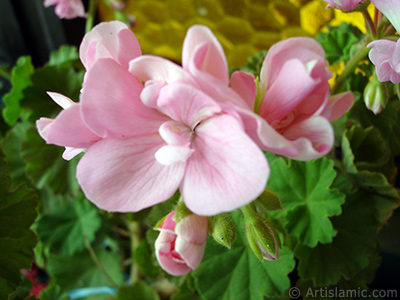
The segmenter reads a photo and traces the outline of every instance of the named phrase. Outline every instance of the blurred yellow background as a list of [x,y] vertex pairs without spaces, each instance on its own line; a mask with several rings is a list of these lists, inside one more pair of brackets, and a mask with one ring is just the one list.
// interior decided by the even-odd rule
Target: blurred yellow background
[[[248,57],[268,48],[280,40],[294,36],[314,36],[327,25],[338,25],[345,21],[357,26],[364,31],[364,23],[361,13],[346,14],[330,8],[326,8],[327,4],[321,0],[167,0],[128,0],[127,5],[123,12],[132,15],[135,20],[135,24],[132,28],[140,43],[144,54],[152,54],[162,56],[178,62],[181,58],[182,45],[187,29],[194,24],[203,24],[208,26],[218,38],[224,48],[230,67],[239,67],[245,65]],[[99,10],[101,21],[107,21],[115,19],[113,11],[105,5],[101,5]]]

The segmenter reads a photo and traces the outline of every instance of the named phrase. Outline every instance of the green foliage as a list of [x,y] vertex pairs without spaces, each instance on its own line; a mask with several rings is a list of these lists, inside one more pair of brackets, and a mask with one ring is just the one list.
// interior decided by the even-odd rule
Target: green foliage
[[74,201],[70,207],[57,207],[51,214],[43,215],[36,221],[36,233],[42,242],[61,254],[71,256],[77,252],[86,249],[84,238],[91,242],[95,241],[95,233],[101,228],[101,221],[97,209],[90,204],[86,199],[82,201]]
[[284,209],[273,213],[274,217],[283,217],[286,230],[291,235],[298,238],[302,244],[311,247],[316,246],[318,242],[325,243],[329,243],[336,234],[329,217],[341,214],[341,206],[344,202],[344,196],[337,189],[329,189],[337,173],[333,168],[333,162],[325,158],[309,162],[301,162],[291,161],[287,165],[283,159],[275,159],[271,164],[271,175],[267,186],[278,195],[282,203]]
[[62,158],[62,154],[65,148],[53,145],[47,145],[46,143],[39,135],[36,128],[32,126],[27,132],[25,140],[22,144],[22,157],[26,162],[26,170],[32,180],[40,190],[47,185],[51,189],[53,193],[58,194],[77,196],[80,190],[75,176],[76,166],[79,160],[79,156],[69,161],[67,161]]
[[160,299],[159,295],[144,282],[142,281],[137,281],[131,286],[127,286],[121,287],[118,291],[117,296],[117,300],[129,300],[133,299],[150,300],[158,300]]
[[346,23],[343,23],[339,26],[334,28],[330,27],[327,33],[323,32],[318,34],[316,38],[321,45],[324,49],[326,53],[326,58],[331,65],[335,65],[343,61],[349,60],[350,58],[351,50],[354,44],[356,44],[360,39],[362,33],[355,27],[350,25]]
[[68,67],[72,65],[75,62],[79,60],[79,56],[77,48],[75,46],[71,46],[63,45],[65,46],[61,46],[58,50],[51,53],[48,65],[53,66]]
[[[272,297],[281,295],[290,285],[288,275],[293,269],[295,265],[292,252],[286,248],[282,249],[279,254],[279,259],[275,261],[266,261],[260,262],[250,249],[246,241],[243,230],[240,230],[235,243],[230,251],[216,243],[209,237],[205,254],[202,262],[198,268],[193,273],[195,281],[196,287],[199,291],[202,298],[206,300],[226,300],[231,299],[242,300],[253,300],[264,299],[263,296]],[[243,228],[243,222],[240,213],[235,213],[235,222],[238,228]]]
[[4,160],[1,153],[0,160],[0,249],[1,256],[0,259],[0,299],[7,299],[7,296],[15,290],[21,281],[20,269],[30,269],[33,259],[33,249],[37,241],[35,235],[30,228],[36,217],[36,194],[31,190],[27,189],[26,185],[22,184],[11,190],[9,189],[11,183]]
[[262,66],[265,56],[266,58],[267,51],[263,50],[258,53],[252,56],[248,57],[246,65],[240,68],[230,69],[230,73],[240,70],[250,73],[254,74],[255,76],[259,76]]
[[17,121],[20,116],[21,112],[20,101],[24,98],[23,90],[32,85],[30,77],[34,70],[30,57],[25,56],[18,59],[16,66],[13,68],[11,81],[12,87],[11,91],[6,95],[5,95],[3,99],[6,106],[3,111],[3,115],[4,119],[8,125],[14,125]]

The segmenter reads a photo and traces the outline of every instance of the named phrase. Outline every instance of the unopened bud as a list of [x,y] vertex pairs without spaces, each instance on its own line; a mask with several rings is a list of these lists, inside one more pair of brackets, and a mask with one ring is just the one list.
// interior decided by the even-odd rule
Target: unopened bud
[[375,75],[372,80],[368,83],[364,91],[364,100],[366,107],[370,110],[375,114],[380,113],[386,105],[389,97],[389,92],[386,83],[379,82]]
[[250,247],[258,259],[262,260],[277,260],[279,255],[279,249],[281,246],[278,234],[272,226],[263,218],[259,215],[251,208],[249,206],[241,208],[245,216],[244,220],[245,230],[246,236]]
[[276,210],[280,210],[283,208],[279,198],[276,193],[269,189],[265,189],[263,193],[258,197],[254,203],[259,207],[264,210],[274,211]]
[[212,234],[213,238],[220,244],[230,249],[235,241],[236,235],[236,228],[234,223],[230,217],[226,214],[220,214],[211,218],[211,222]]

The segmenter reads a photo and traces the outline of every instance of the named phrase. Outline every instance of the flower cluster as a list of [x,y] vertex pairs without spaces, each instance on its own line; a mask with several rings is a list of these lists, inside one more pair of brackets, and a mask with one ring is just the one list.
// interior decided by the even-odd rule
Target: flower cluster
[[85,13],[85,9],[82,0],[44,0],[44,6],[48,7],[49,6],[55,6],[55,11],[56,15],[60,18],[71,19],[79,17],[84,17]]
[[[139,43],[130,29],[119,21],[99,24],[84,37],[79,51],[81,60],[86,70],[79,103],[74,102],[61,94],[49,93],[50,97],[64,109],[55,119],[42,118],[37,121],[39,133],[47,143],[66,147],[63,157],[67,160],[84,151],[77,167],[77,179],[87,198],[102,209],[120,212],[135,212],[169,199],[178,189],[187,208],[196,215],[187,218],[187,223],[207,219],[199,216],[212,216],[248,205],[264,191],[269,175],[269,167],[263,150],[299,160],[312,160],[323,156],[331,150],[335,138],[330,122],[345,113],[353,104],[353,95],[349,92],[330,97],[329,80],[331,76],[322,47],[312,38],[293,38],[278,43],[269,50],[262,67],[260,78],[240,70],[229,76],[227,60],[220,44],[208,27],[197,25],[188,30],[183,46],[182,67],[161,57],[142,55]],[[185,234],[181,220],[176,226],[172,217],[168,217],[162,230],[168,229],[156,244],[160,264],[185,263],[185,270],[193,269],[200,261],[192,262],[178,246],[192,241]],[[196,236],[196,245],[203,245],[208,230],[203,230],[200,236]],[[174,273],[183,273],[179,268],[171,267]]]

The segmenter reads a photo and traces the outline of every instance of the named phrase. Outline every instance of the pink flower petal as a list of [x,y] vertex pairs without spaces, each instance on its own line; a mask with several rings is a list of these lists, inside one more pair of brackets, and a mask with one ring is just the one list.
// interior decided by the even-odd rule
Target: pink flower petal
[[141,81],[145,82],[151,80],[169,83],[176,81],[183,82],[190,84],[194,86],[198,86],[195,80],[186,71],[176,64],[170,61],[160,57],[152,56],[148,55],[144,55],[137,58],[130,62],[129,71]]
[[165,166],[157,162],[155,158],[156,151],[165,144],[161,137],[157,134],[121,140],[102,140],[91,146],[80,161],[77,168],[77,178],[87,198],[100,208],[111,211],[124,212],[135,212],[169,199],[176,191],[182,179],[185,168],[185,163],[176,163],[170,166]]
[[89,33],[87,33],[81,43],[79,51],[82,62],[86,69],[89,69],[97,59],[104,58],[110,58],[116,61],[126,69],[128,69],[130,60],[142,55],[139,43],[132,31],[123,23],[119,21],[113,21],[101,23],[93,28]]
[[249,203],[259,196],[265,188],[269,172],[269,168],[264,155],[243,131],[239,121],[228,115],[219,115],[211,118],[199,124],[196,129],[196,135],[192,143],[192,147],[195,151],[187,162],[185,177],[180,188],[183,199],[188,208],[195,213],[201,215],[213,215],[223,212],[231,211]]
[[144,105],[140,99],[140,94],[143,87],[139,81],[120,65],[111,59],[101,59],[96,61],[88,71],[83,85],[83,89],[81,98],[82,108],[82,114],[85,122],[91,130],[101,137],[121,138],[158,132],[159,126],[168,119],[157,112],[157,111]]
[[70,107],[75,104],[77,103],[73,101],[67,97],[61,94],[53,92],[47,92],[47,93],[52,99],[55,102],[64,109],[66,109]]
[[203,242],[202,244],[193,244],[188,242],[184,240],[178,235],[178,236],[175,243],[175,248],[176,252],[180,254],[180,255],[184,260],[187,265],[192,269],[196,269],[200,264],[202,260],[204,253],[205,248],[207,243]]
[[[189,72],[193,74],[197,73],[192,68],[206,72],[219,79],[223,84],[228,85],[229,78],[227,61],[222,47],[212,32],[208,27],[200,25],[195,25],[188,30],[185,38],[182,53],[182,65],[184,69],[189,70]],[[201,55],[197,55],[197,52],[201,46],[205,51]]]
[[389,20],[395,28],[397,32],[400,32],[400,4],[398,0],[371,0],[371,2],[375,5],[377,9],[383,13]]
[[40,135],[47,141],[45,143],[76,148],[87,148],[100,139],[100,137],[95,134],[86,126],[81,117],[80,104],[74,102],[74,105],[60,112],[56,119],[52,120],[46,118],[42,118],[37,121],[37,125]]
[[192,214],[181,219],[175,229],[176,234],[185,241],[195,244],[200,245],[206,243],[208,235],[208,219],[205,217]]
[[269,122],[282,119],[287,115],[303,101],[305,100],[310,93],[314,90],[318,83],[318,81],[314,80],[309,74],[304,65],[300,60],[293,59],[286,62],[280,72],[276,79],[268,89],[259,107],[258,113]]
[[298,149],[299,153],[294,159],[303,161],[317,159],[327,154],[332,148],[334,141],[334,133],[331,125],[326,118],[319,116],[314,116],[291,126],[284,132],[284,136],[288,139],[291,140],[293,145]]
[[335,120],[340,117],[349,110],[352,106],[354,102],[354,95],[350,92],[343,92],[345,93],[338,94],[331,97],[329,101],[328,105],[324,110],[321,115],[331,121]]
[[247,73],[243,71],[237,71],[232,74],[230,82],[232,89],[238,93],[245,101],[248,105],[249,109],[253,110],[257,92],[257,88],[255,82],[255,78],[253,74]]
[[87,149],[79,148],[66,147],[65,150],[62,155],[63,159],[67,160],[71,160],[73,158],[77,155],[81,153]]
[[200,121],[217,113],[221,112],[220,106],[206,94],[192,87],[192,86],[180,83],[172,83],[162,88],[160,94],[157,104],[160,109],[174,120],[181,122],[193,129]]

